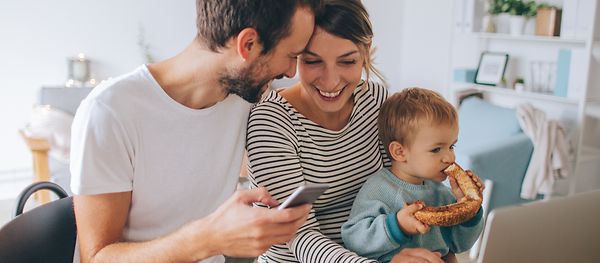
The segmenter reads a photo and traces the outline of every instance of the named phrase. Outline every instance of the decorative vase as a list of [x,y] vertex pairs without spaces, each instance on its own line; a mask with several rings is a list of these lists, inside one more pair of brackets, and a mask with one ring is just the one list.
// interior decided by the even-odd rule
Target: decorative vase
[[502,13],[495,16],[494,23],[496,29],[496,33],[504,34],[508,34],[510,31],[510,15],[507,13]]
[[482,25],[481,32],[492,33],[496,32],[496,28],[495,28],[493,16],[489,15],[486,15],[482,17]]
[[527,35],[535,35],[536,27],[536,19],[534,18],[528,18],[526,23],[525,26],[524,34]]
[[521,92],[525,91],[525,85],[522,83],[516,83],[514,86],[516,92]]
[[523,16],[510,16],[510,34],[514,36],[518,36],[523,35],[524,30],[527,18]]

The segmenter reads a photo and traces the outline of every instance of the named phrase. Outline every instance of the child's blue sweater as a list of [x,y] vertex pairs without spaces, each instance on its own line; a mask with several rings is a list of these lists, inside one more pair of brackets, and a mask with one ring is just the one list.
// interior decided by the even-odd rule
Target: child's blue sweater
[[342,227],[342,237],[346,247],[360,255],[378,260],[382,262],[387,262],[403,248],[421,247],[433,251],[437,251],[444,255],[450,252],[459,253],[467,250],[472,247],[481,232],[483,227],[482,212],[481,208],[474,218],[462,224],[450,227],[431,226],[428,234],[408,236],[400,230],[395,214],[404,206],[404,202],[411,203],[418,200],[423,200],[427,206],[440,206],[457,202],[450,189],[441,183],[426,180],[423,185],[416,185],[408,183],[398,178],[385,167],[372,175],[362,187],[353,205],[349,220]]

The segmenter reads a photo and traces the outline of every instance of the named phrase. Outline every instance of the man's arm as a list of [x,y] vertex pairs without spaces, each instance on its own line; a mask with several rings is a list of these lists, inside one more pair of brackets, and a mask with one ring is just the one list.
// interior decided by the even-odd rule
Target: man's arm
[[74,204],[77,224],[80,249],[81,262],[131,262],[148,261],[165,262],[169,261],[178,262],[190,261],[184,259],[185,246],[190,245],[183,242],[178,242],[180,237],[176,233],[158,239],[146,242],[122,242],[122,233],[129,211],[131,200],[131,192],[123,192],[97,195],[83,195],[74,197]]
[[122,242],[122,234],[131,201],[131,192],[75,196],[74,202],[80,246],[81,262],[193,262],[220,254],[239,257],[255,257],[261,254],[273,244],[287,242],[305,221],[310,210],[310,204],[285,210],[252,208],[252,202],[260,202],[273,206],[278,205],[264,188],[237,192],[213,213],[204,218],[191,222],[169,235],[145,242]]

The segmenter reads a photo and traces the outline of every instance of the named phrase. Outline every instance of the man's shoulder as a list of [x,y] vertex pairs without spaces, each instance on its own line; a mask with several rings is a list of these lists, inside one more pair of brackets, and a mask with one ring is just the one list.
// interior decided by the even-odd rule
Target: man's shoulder
[[219,104],[224,104],[221,106],[215,106],[218,110],[213,113],[220,118],[224,118],[219,121],[227,121],[235,123],[242,122],[247,123],[249,115],[252,104],[237,95],[229,94],[224,100],[219,102]]
[[130,72],[117,77],[107,79],[103,81],[96,87],[92,91],[86,99],[88,101],[92,101],[99,102],[106,105],[113,105],[117,103],[122,103],[132,98],[138,97],[143,94],[148,92],[152,85],[158,85],[148,76],[147,68],[146,70],[144,65]]

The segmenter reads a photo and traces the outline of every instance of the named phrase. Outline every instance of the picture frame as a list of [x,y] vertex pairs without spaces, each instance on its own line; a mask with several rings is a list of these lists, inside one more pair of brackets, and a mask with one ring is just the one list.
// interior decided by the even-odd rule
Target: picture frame
[[481,54],[479,62],[475,75],[475,83],[483,85],[497,86],[501,83],[505,73],[509,57],[508,53],[490,52],[486,51]]

